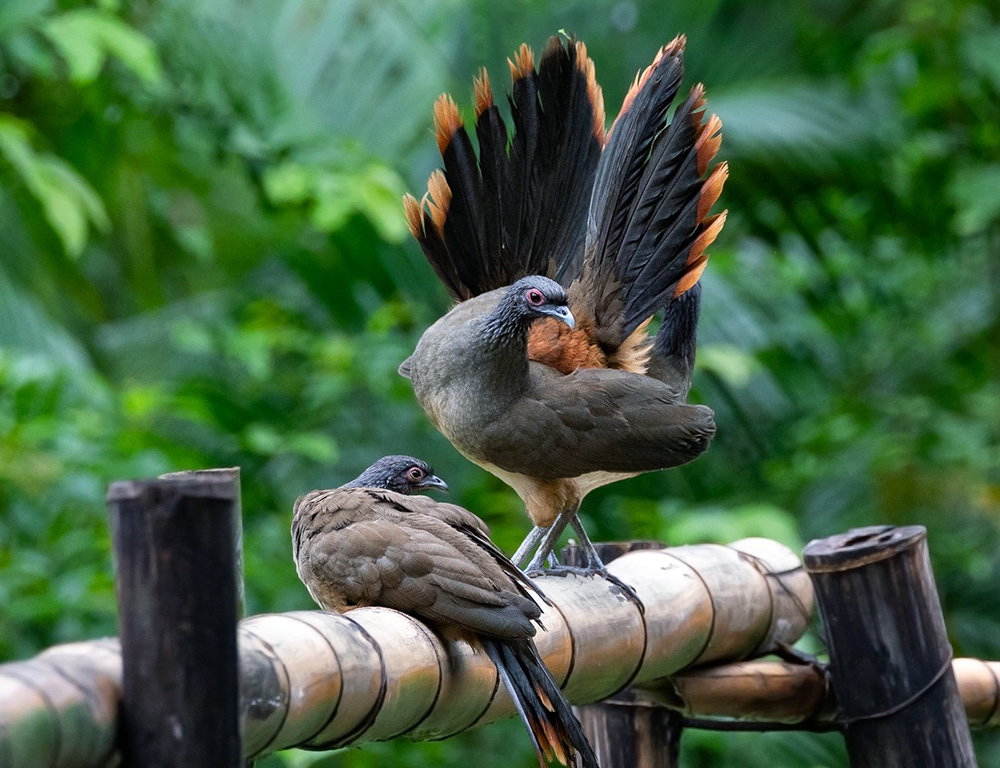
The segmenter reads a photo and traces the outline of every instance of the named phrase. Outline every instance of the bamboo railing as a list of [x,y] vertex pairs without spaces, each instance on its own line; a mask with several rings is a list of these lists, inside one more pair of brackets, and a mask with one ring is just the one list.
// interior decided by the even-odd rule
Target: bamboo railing
[[[824,725],[835,726],[836,711],[827,678],[821,666],[768,660],[750,660],[687,671],[641,686],[646,704],[666,706],[692,719],[703,720],[707,718],[765,724],[809,725],[821,730]],[[973,727],[1000,727],[1000,662],[990,662],[969,658],[957,658],[951,662],[969,725]]]
[[[784,546],[764,539],[745,539],[728,546],[708,545],[636,551],[609,563],[609,571],[635,590],[639,603],[602,578],[542,577],[537,581],[553,605],[545,607],[537,643],[544,660],[574,704],[603,700],[633,683],[690,717],[722,717],[797,723],[823,720],[830,708],[822,673],[814,667],[751,660],[695,670],[694,666],[752,658],[797,641],[813,615],[813,589],[796,555]],[[440,636],[410,617],[387,609],[364,608],[343,616],[314,611],[254,616],[239,623],[244,755],[252,759],[292,745],[318,750],[404,736],[416,739],[442,738],[513,714],[513,707],[493,667],[478,646],[456,635]],[[116,756],[122,661],[116,638],[55,646],[29,661],[0,665],[0,768],[85,768],[110,764]],[[971,723],[1000,725],[999,664],[959,659],[953,663]]]
[[[515,713],[492,664],[477,646],[456,635],[441,637],[413,618],[387,609],[363,608],[342,616],[315,611],[255,616],[241,622],[239,631],[244,754],[249,758],[292,746],[317,749],[406,736],[416,739],[442,738]],[[631,683],[657,679],[698,664],[751,657],[800,638],[813,612],[812,588],[796,554],[782,545],[763,539],[746,539],[728,546],[706,545],[634,552],[613,562],[608,570],[635,590],[639,603],[605,580],[574,577],[541,577],[537,582],[553,604],[544,608],[537,645],[548,667],[573,703],[596,702]],[[0,666],[0,768],[33,768],[40,765],[80,768],[105,765],[114,754],[121,685],[121,655],[116,639],[55,646],[29,661]]]

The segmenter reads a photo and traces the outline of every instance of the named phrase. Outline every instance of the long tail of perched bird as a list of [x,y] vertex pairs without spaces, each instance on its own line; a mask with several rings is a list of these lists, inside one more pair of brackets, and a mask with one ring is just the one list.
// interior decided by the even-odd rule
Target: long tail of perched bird
[[517,710],[529,733],[541,761],[557,762],[563,765],[585,768],[598,768],[597,760],[579,722],[541,660],[532,641],[500,641],[486,638],[482,642],[484,650],[496,666],[503,682],[513,698]]
[[[725,162],[708,170],[721,142],[721,121],[714,115],[705,120],[704,87],[696,85],[667,121],[682,78],[683,36],[659,50],[651,65],[636,78],[611,129],[605,133],[603,97],[584,43],[551,38],[536,72],[532,52],[523,44],[510,65],[513,81],[509,99],[514,131],[509,140],[485,71],[476,79],[476,131],[479,147],[478,159],[454,101],[444,94],[435,105],[435,125],[445,170],[432,173],[424,199],[403,198],[410,228],[438,276],[458,301],[510,284],[528,274],[544,274],[566,285],[576,328],[551,320],[537,321],[529,339],[529,357],[569,374],[577,368],[604,367],[676,377],[673,364],[664,366],[663,355],[682,364],[691,355],[698,310],[698,297],[671,311],[671,304],[695,286],[708,260],[706,249],[722,229],[726,214],[709,215],[729,173]],[[645,328],[652,316],[663,308],[666,315],[656,345],[650,345]],[[690,355],[675,359],[670,353],[686,344],[681,332],[691,333]]]

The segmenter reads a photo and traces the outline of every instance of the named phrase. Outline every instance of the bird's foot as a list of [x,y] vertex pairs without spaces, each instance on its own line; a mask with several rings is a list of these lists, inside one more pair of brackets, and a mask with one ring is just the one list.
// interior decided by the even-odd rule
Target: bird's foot
[[[541,575],[566,576],[570,574],[587,577],[598,576],[611,583],[615,591],[632,601],[643,611],[642,604],[632,587],[609,573],[575,511],[562,514],[550,528],[543,535],[535,555],[523,571],[530,577]],[[574,551],[574,565],[561,565],[552,550],[566,524],[571,525],[578,538]],[[549,567],[542,567],[547,562]]]
[[549,576],[564,577],[572,575],[584,577],[598,576],[602,576],[606,575],[600,571],[596,571],[580,566],[565,565],[557,562],[553,562],[551,558],[545,567],[526,571],[526,575],[530,578],[534,578],[540,576]]
[[626,599],[633,601],[642,611],[642,604],[638,596],[632,587],[607,571],[603,564],[596,567],[592,565],[583,566],[569,565],[558,563],[551,563],[545,567],[525,571],[526,575],[532,579],[542,576],[567,577],[571,575],[586,578],[601,578],[610,584],[613,592],[620,594]]

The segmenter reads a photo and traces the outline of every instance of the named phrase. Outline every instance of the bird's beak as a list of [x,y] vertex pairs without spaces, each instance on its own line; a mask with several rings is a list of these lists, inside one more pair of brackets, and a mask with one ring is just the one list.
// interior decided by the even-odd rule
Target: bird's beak
[[446,492],[450,491],[448,485],[441,479],[435,475],[429,475],[417,484],[420,489],[434,489]]
[[561,305],[548,305],[541,308],[542,312],[563,322],[571,329],[575,328],[575,320],[573,315],[567,306]]

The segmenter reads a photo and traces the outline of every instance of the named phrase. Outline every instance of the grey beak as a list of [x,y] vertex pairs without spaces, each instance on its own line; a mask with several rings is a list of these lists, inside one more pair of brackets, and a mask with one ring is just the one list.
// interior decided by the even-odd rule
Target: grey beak
[[573,315],[567,306],[555,305],[548,305],[540,309],[542,312],[563,322],[571,329],[575,328],[575,320]]
[[422,489],[434,489],[446,492],[450,491],[448,485],[441,479],[435,475],[429,475],[417,484]]

